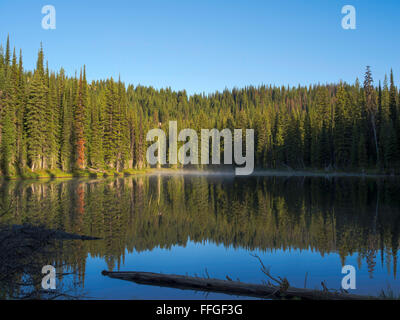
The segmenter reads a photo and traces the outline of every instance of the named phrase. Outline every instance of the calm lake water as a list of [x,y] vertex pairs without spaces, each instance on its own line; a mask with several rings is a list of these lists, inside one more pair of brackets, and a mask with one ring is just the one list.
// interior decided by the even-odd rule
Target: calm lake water
[[208,294],[142,285],[101,276],[101,270],[134,270],[206,276],[223,279],[227,276],[245,282],[260,283],[267,278],[260,270],[260,263],[250,254],[257,254],[276,276],[286,277],[292,286],[303,287],[307,275],[307,288],[321,288],[320,282],[324,280],[329,288],[340,289],[342,265],[351,264],[357,269],[357,289],[351,292],[362,294],[376,294],[389,286],[395,293],[400,294],[400,282],[397,271],[400,223],[400,185],[398,179],[368,178],[283,177],[263,176],[239,177],[228,175],[164,174],[121,178],[86,180],[18,181],[2,182],[0,189],[0,201],[5,205],[12,202],[13,210],[0,221],[11,224],[28,223],[103,238],[95,241],[65,241],[60,256],[53,257],[51,263],[59,266],[58,271],[73,271],[75,276],[67,276],[57,282],[60,286],[70,287],[73,281],[80,281],[75,290],[89,299],[234,299],[238,297],[212,293]]

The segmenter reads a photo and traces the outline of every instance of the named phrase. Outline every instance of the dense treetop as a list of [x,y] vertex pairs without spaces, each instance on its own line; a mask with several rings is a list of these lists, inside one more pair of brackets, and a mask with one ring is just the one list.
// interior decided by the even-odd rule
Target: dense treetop
[[146,148],[152,142],[146,142],[147,130],[160,126],[168,133],[168,121],[178,120],[178,129],[191,128],[200,132],[201,128],[218,129],[251,128],[255,130],[255,160],[257,168],[292,168],[339,169],[360,171],[371,169],[388,172],[398,171],[400,166],[400,125],[399,90],[394,84],[393,73],[377,86],[373,83],[372,72],[368,66],[362,85],[358,80],[352,85],[345,83],[292,87],[252,86],[207,94],[187,95],[186,91],[173,91],[169,88],[157,90],[151,87],[126,85],[119,80],[110,79],[87,82],[85,66],[75,77],[68,77],[62,69],[57,72],[50,71],[45,63],[43,49],[39,49],[35,71],[24,71],[21,51],[17,57],[8,40],[0,52],[0,118],[1,174],[5,176],[22,175],[27,172],[42,170],[60,170],[67,172],[89,168],[122,172],[127,169],[146,167]]

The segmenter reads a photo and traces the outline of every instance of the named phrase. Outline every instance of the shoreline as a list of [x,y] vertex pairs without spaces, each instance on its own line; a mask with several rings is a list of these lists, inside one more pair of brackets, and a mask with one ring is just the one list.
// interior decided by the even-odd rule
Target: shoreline
[[34,172],[29,176],[16,176],[8,177],[0,176],[0,180],[18,181],[19,180],[43,180],[85,178],[90,178],[95,179],[99,178],[120,177],[126,177],[138,175],[153,175],[157,174],[168,175],[182,175],[205,176],[233,176],[238,178],[271,176],[282,177],[324,177],[328,178],[337,177],[377,178],[398,178],[400,175],[383,173],[367,172],[362,173],[358,172],[333,171],[327,172],[316,170],[293,170],[271,169],[257,169],[249,175],[235,175],[234,170],[224,169],[219,170],[211,169],[213,170],[186,168],[147,168],[143,169],[127,169],[122,172],[110,171],[96,171],[84,170],[80,172],[71,173],[60,171],[55,172],[47,171]]
[[33,180],[56,179],[62,179],[85,178],[92,178],[117,177],[131,176],[141,174],[145,174],[154,169],[152,168],[147,168],[143,169],[127,169],[122,172],[110,171],[103,170],[105,171],[91,171],[87,169],[81,171],[75,172],[64,172],[60,170],[52,170],[32,172],[25,176],[17,175],[7,177],[0,175],[0,180],[7,180],[11,181],[24,180]]

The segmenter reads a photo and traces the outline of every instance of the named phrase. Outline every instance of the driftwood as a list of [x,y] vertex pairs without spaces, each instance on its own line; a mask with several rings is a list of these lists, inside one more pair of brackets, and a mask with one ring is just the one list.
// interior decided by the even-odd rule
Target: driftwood
[[147,272],[131,271],[112,272],[106,271],[102,271],[102,275],[117,279],[130,281],[141,284],[175,288],[185,290],[190,290],[222,293],[232,295],[257,297],[267,299],[271,299],[288,298],[286,299],[297,298],[311,300],[362,300],[371,299],[372,297],[350,294],[342,292],[333,292],[325,290],[323,291],[308,289],[303,289],[291,287],[285,288],[268,284],[251,284],[238,281],[224,280],[208,278],[203,278],[170,274],[163,274]]

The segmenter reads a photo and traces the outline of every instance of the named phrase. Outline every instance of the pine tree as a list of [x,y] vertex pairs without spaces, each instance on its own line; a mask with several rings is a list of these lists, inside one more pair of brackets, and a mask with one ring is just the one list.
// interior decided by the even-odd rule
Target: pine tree
[[309,112],[306,112],[304,123],[304,162],[306,167],[310,167],[312,163],[312,126]]
[[291,167],[298,168],[302,166],[303,159],[302,150],[302,144],[300,128],[300,124],[298,120],[293,117],[289,120],[286,131],[285,140],[284,144],[285,144],[286,163]]
[[45,136],[45,125],[44,121],[45,117],[46,93],[46,89],[39,71],[36,70],[31,81],[29,88],[28,101],[27,101],[25,125],[26,125],[27,143],[28,148],[27,152],[29,160],[29,164],[32,170],[41,169],[43,168],[43,157],[44,157],[42,148],[44,144]]
[[390,118],[392,122],[393,127],[396,129],[397,119],[397,104],[396,100],[397,92],[396,88],[394,84],[393,72],[391,69],[390,80],[390,85],[389,102],[389,106]]
[[397,90],[394,83],[393,71],[391,69],[390,80],[389,105],[389,110],[390,118],[391,120],[395,138],[397,141],[396,147],[397,151],[393,157],[398,165],[400,161],[400,127],[399,114],[397,104]]
[[397,148],[395,131],[391,122],[390,121],[386,121],[383,126],[382,128],[381,135],[383,143],[384,161],[384,167],[388,169],[392,168],[398,165],[396,162]]
[[54,73],[52,73],[49,78],[49,84],[45,114],[46,120],[45,146],[46,150],[45,152],[47,160],[47,164],[50,169],[55,169],[57,164],[58,156],[59,144],[58,140],[59,126],[59,118],[60,112],[58,102],[56,86],[56,79]]
[[335,163],[340,167],[346,167],[350,164],[351,142],[351,127],[349,121],[349,117],[347,109],[349,105],[349,100],[348,95],[342,83],[339,88],[337,94],[337,98],[335,110],[334,125],[334,139],[335,159]]
[[26,146],[26,133],[24,129],[24,117],[26,105],[26,86],[24,76],[24,72],[22,58],[22,51],[20,51],[19,58],[17,79],[16,88],[16,99],[15,103],[16,113],[16,154],[18,166],[20,170],[24,169],[27,163]]
[[319,126],[322,128],[322,123],[325,121],[326,126],[330,123],[331,119],[331,109],[330,105],[329,92],[327,88],[325,87],[320,87],[317,89],[316,98],[316,107],[315,105],[316,113],[316,118]]
[[331,164],[330,161],[330,151],[329,138],[328,127],[325,120],[324,122],[323,120],[322,127],[320,137],[319,150],[318,148],[319,154],[319,167],[325,168],[329,166]]
[[[16,111],[15,108],[17,97],[16,87],[18,67],[16,61],[15,49],[14,48],[11,65],[7,67],[7,70],[4,75],[4,80],[3,84],[4,92],[1,99],[2,108],[2,134],[1,145],[2,161],[1,166],[3,173],[7,176],[13,176],[16,172],[16,162],[15,125],[16,120],[15,115]],[[8,56],[5,60],[9,60],[9,42],[7,42],[7,48]]]
[[117,105],[117,93],[116,86],[112,78],[106,83],[105,108],[104,131],[103,147],[105,160],[105,163],[108,167],[113,168],[115,167],[116,153],[116,138],[118,129],[116,124],[115,113],[115,109]]
[[264,163],[264,161],[267,145],[268,137],[266,121],[262,115],[261,114],[256,117],[255,126],[255,130],[256,134],[255,139],[256,144],[255,149],[256,147],[256,152],[257,166],[262,167]]
[[72,106],[72,88],[68,88],[67,93],[63,97],[61,118],[61,131],[60,135],[61,139],[60,144],[61,144],[60,157],[61,170],[68,172],[72,169],[72,157],[73,153],[72,144],[73,143],[72,138],[73,119]]
[[86,67],[84,64],[83,68],[82,83],[82,91],[81,96],[83,107],[84,105],[83,124],[84,140],[85,144],[84,146],[85,152],[84,167],[85,165],[85,168],[88,163],[88,155],[90,154],[91,144],[90,146],[91,140],[91,108],[89,104],[89,88],[86,77]]
[[102,133],[101,118],[101,114],[100,116],[101,111],[95,97],[94,97],[92,93],[90,107],[91,105],[91,117],[90,126],[91,134],[90,139],[91,137],[89,153],[90,165],[94,168],[98,168],[102,169],[104,166],[104,158],[102,140]]
[[9,36],[7,36],[6,48],[4,62],[4,68],[6,76],[8,71],[10,64],[11,58],[10,49],[10,45]]
[[274,125],[273,130],[273,167],[276,168],[280,166],[283,162],[285,158],[284,151],[284,129],[282,124],[281,115],[277,112],[276,112]]
[[6,176],[11,176],[15,175],[14,163],[13,159],[14,153],[14,145],[15,139],[14,132],[15,134],[13,116],[13,110],[11,106],[7,106],[3,120],[2,130],[1,151],[2,156],[1,160],[2,160],[1,166],[3,174]]
[[369,66],[367,66],[365,74],[364,86],[365,100],[365,107],[371,123],[375,145],[376,156],[377,162],[379,158],[379,149],[377,137],[376,120],[377,108],[375,91],[373,85],[373,81],[371,72]]

